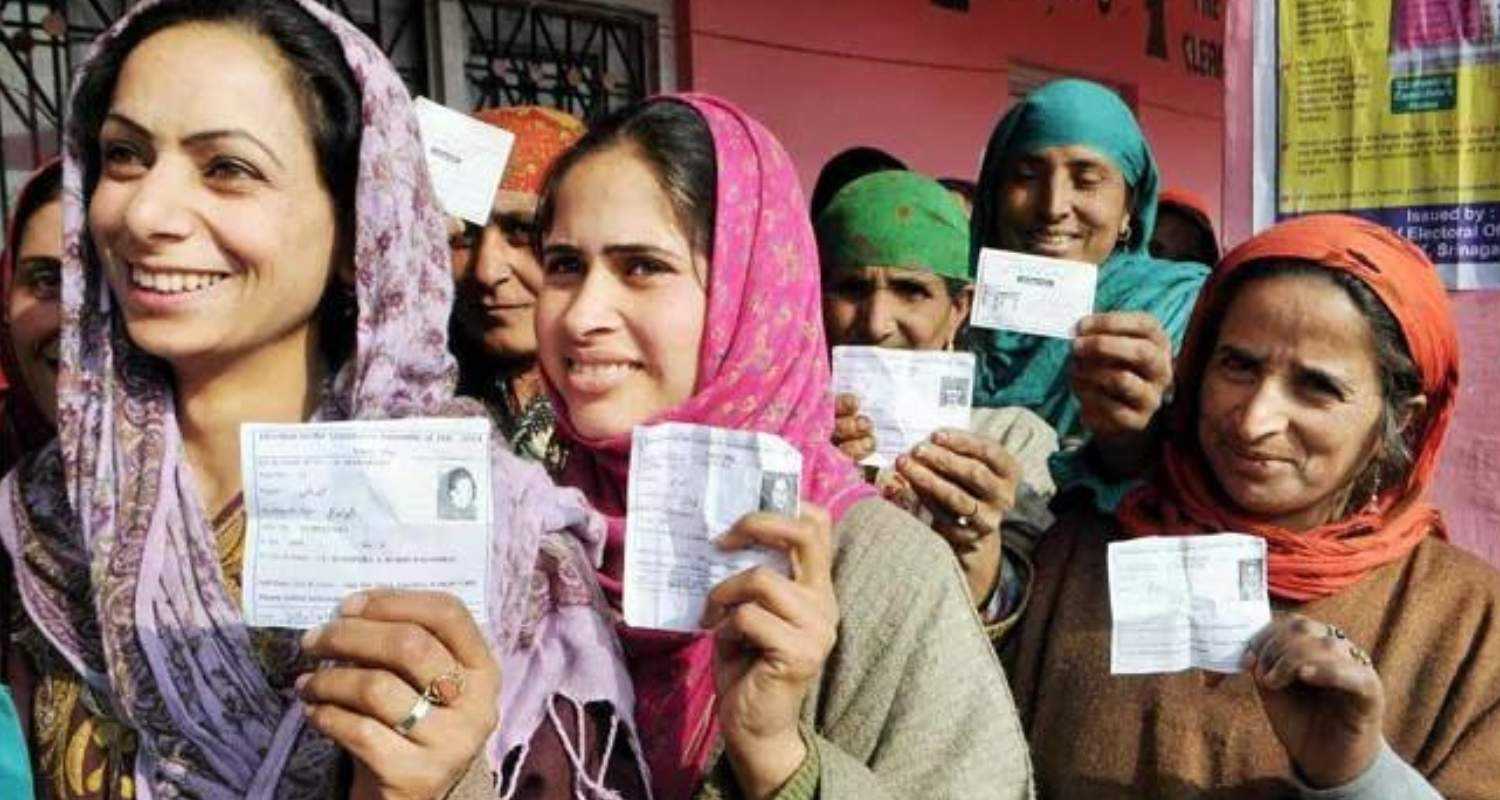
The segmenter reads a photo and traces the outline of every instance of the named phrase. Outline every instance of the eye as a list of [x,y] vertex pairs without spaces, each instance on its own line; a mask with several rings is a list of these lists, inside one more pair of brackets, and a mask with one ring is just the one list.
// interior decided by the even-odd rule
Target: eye
[[508,243],[513,247],[520,248],[527,248],[531,247],[535,239],[536,230],[533,221],[509,218],[499,220],[499,226]]
[[872,282],[858,278],[847,278],[835,282],[831,287],[831,293],[838,297],[850,300],[857,300],[869,295],[872,290]]
[[103,140],[100,146],[100,156],[105,172],[115,178],[128,177],[142,173],[148,166],[145,156],[137,145],[123,140]]
[[895,280],[890,284],[893,291],[903,299],[909,302],[931,299],[934,295],[929,288],[920,282],[908,280]]
[[642,256],[630,257],[626,264],[626,276],[634,278],[647,278],[662,274],[674,272],[671,266],[659,260]]
[[1341,402],[1345,400],[1347,395],[1343,388],[1330,377],[1316,372],[1307,372],[1300,375],[1298,382],[1300,387],[1310,395],[1327,400]]
[[224,157],[219,157],[211,160],[204,170],[205,177],[217,182],[233,182],[245,180],[251,180],[256,181],[263,180],[262,174],[250,164],[240,159]]
[[543,269],[545,277],[549,280],[563,280],[573,276],[581,275],[584,271],[582,260],[574,253],[558,253],[549,255],[545,258]]
[[59,260],[51,258],[37,258],[28,260],[22,278],[22,282],[36,298],[44,300],[54,300],[59,297],[61,285],[61,265]]
[[453,249],[473,249],[481,234],[481,230],[477,225],[464,220],[462,229],[449,238],[449,246]]
[[1240,353],[1230,350],[1224,350],[1219,353],[1215,361],[1216,370],[1223,373],[1232,379],[1247,379],[1253,377],[1257,367],[1256,363],[1251,359]]

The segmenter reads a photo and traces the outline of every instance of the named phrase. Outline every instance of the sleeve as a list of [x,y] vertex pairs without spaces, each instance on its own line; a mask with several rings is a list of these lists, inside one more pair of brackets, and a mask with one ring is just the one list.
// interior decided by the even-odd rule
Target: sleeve
[[840,550],[835,578],[846,617],[831,664],[840,674],[826,676],[819,699],[817,741],[822,766],[819,796],[825,800],[874,800],[878,798],[1018,798],[1032,796],[1031,764],[1021,725],[999,659],[976,614],[956,562],[947,546],[909,517],[887,506],[889,516],[869,514],[842,528],[840,538],[851,543]]
[[1383,744],[1380,752],[1367,770],[1353,781],[1342,786],[1319,790],[1310,787],[1295,779],[1301,800],[1442,800],[1442,796],[1418,771],[1399,757],[1388,744]]

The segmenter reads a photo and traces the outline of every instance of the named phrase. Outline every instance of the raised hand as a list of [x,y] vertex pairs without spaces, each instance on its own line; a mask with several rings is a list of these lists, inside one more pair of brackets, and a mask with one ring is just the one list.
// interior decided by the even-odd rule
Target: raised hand
[[806,759],[807,751],[798,728],[802,706],[836,641],[839,611],[832,584],[832,537],[829,517],[825,510],[803,502],[799,519],[764,513],[748,514],[720,539],[720,547],[732,550],[755,545],[785,552],[792,566],[790,578],[765,567],[748,570],[721,582],[708,596],[702,625],[716,634],[715,676],[718,693],[717,710],[727,754],[745,797],[767,798],[780,788]]
[[1278,738],[1306,781],[1315,788],[1329,788],[1349,783],[1362,774],[1377,757],[1383,742],[1384,691],[1369,656],[1334,626],[1291,613],[1272,622],[1251,640],[1244,660],[1255,681],[1262,705]]
[[500,686],[499,669],[484,638],[466,607],[449,593],[369,589],[346,598],[335,621],[307,632],[302,639],[306,654],[337,663],[299,677],[298,692],[306,704],[309,723],[351,754],[356,761],[351,799],[430,800],[443,796],[464,774],[498,724],[496,702]]

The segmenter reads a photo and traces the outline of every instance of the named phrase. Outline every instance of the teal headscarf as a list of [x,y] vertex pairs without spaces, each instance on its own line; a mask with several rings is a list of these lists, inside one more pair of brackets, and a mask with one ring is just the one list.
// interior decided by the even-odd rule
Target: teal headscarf
[[25,739],[17,712],[8,687],[0,686],[0,796],[16,798],[29,798],[34,796],[30,763]]
[[944,277],[972,281],[969,254],[969,223],[962,208],[948,190],[931,178],[910,171],[885,171],[864,176],[842,188],[816,220],[816,233],[824,273],[872,266],[891,267],[928,271]]
[[[1174,353],[1180,346],[1196,297],[1209,271],[1205,265],[1153,259],[1147,249],[1155,227],[1160,181],[1158,166],[1132,112],[1114,91],[1086,80],[1061,80],[1046,85],[1012,108],[998,123],[984,154],[971,226],[971,261],[977,263],[980,248],[997,244],[996,197],[1010,159],[1050,147],[1080,145],[1093,149],[1113,161],[1133,192],[1131,234],[1101,266],[1095,302],[1096,312],[1145,311],[1157,317],[1173,340]],[[1065,340],[999,331],[974,331],[973,348],[977,357],[975,405],[988,407],[1025,406],[1052,424],[1065,448],[1052,461],[1059,494],[1068,488],[1069,479],[1086,472],[1075,453],[1086,433],[1081,425],[1079,402],[1070,390],[1066,368],[1071,344]],[[1111,506],[1123,490],[1117,487],[1106,504]]]

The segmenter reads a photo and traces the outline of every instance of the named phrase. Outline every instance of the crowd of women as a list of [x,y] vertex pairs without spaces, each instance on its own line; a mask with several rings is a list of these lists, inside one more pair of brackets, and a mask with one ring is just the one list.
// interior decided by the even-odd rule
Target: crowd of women
[[[409,96],[377,46],[310,0],[144,1],[96,42],[76,81],[61,160],[43,166],[18,196],[5,243],[0,349],[6,379],[0,525],[6,558],[0,794],[57,798],[606,798],[1157,797],[1500,798],[1500,573],[1447,544],[1443,518],[1426,501],[1457,396],[1460,358],[1443,288],[1422,252],[1384,228],[1329,215],[1277,225],[1219,257],[1201,202],[1164,192],[1152,152],[1127,106],[1102,86],[1067,80],[1038,89],[999,120],[973,181],[926,178],[879,151],[853,150],[825,169],[809,212],[792,163],[773,133],[720,97],[659,96],[585,124],[561,112],[521,106],[478,113],[517,138],[487,225],[458,224],[435,205]],[[445,594],[372,589],[348,596],[330,621],[306,632],[246,627],[239,606],[246,531],[237,434],[241,423],[486,415],[494,424],[490,614],[483,625]],[[748,514],[720,544],[784,551],[792,569],[743,571],[713,588],[696,636],[632,628],[620,620],[632,429],[669,420],[778,434],[802,453],[800,515]],[[1263,538],[1274,620],[1248,643],[1239,673],[1111,676],[1108,543],[1227,531]],[[841,344],[975,353],[973,424],[939,431],[876,474],[856,466],[877,444],[856,395],[832,395],[828,349]],[[1068,340],[968,328],[977,252],[992,247],[1097,264],[1097,309]]]

